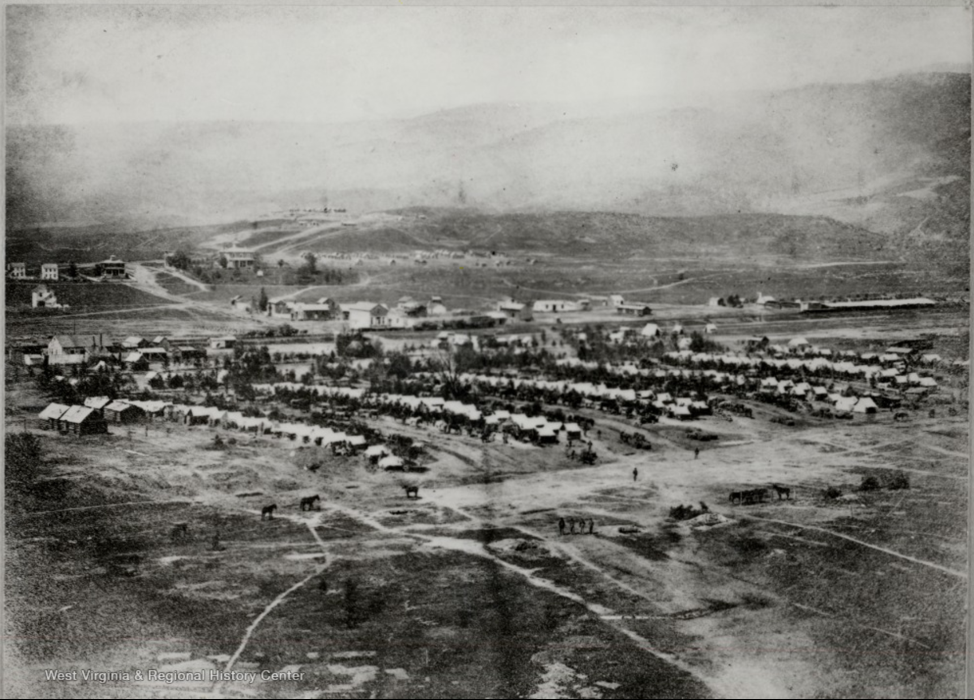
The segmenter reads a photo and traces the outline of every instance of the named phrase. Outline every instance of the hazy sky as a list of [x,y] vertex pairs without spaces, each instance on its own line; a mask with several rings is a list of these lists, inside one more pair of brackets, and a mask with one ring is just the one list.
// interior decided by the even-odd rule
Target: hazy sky
[[591,100],[714,90],[781,88],[816,82],[850,82],[886,76],[944,62],[968,63],[971,51],[970,13],[962,8],[625,8],[243,7],[7,6],[7,118],[11,123],[219,120],[332,121],[407,115],[482,102]]

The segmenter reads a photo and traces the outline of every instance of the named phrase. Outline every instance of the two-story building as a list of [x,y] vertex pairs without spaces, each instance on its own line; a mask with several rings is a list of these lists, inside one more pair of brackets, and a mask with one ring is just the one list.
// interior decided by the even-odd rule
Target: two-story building
[[47,352],[48,359],[51,364],[77,364],[95,356],[100,356],[111,352],[114,346],[114,342],[110,336],[103,334],[77,336],[61,335],[54,336],[48,343]]
[[57,263],[44,263],[41,267],[41,279],[44,280],[57,281],[59,278],[59,269]]
[[227,269],[251,269],[255,267],[256,263],[256,254],[254,250],[241,248],[235,246],[224,251],[223,253],[227,261]]
[[121,279],[126,277],[125,263],[117,258],[115,255],[111,255],[109,259],[101,262],[100,264],[103,276],[110,279]]
[[8,276],[14,279],[27,279],[27,274],[26,263],[18,262],[12,262],[8,264]]

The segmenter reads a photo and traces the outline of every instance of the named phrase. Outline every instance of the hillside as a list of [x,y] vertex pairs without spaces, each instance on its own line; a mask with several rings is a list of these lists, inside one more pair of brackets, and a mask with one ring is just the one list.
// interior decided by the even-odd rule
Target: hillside
[[[408,119],[339,124],[277,123],[220,123],[10,127],[7,131],[7,229],[57,222],[94,222],[136,230],[246,219],[295,206],[343,206],[353,213],[422,205],[473,206],[486,211],[578,210],[628,212],[656,216],[688,216],[764,212],[826,216],[897,235],[911,231],[925,218],[931,236],[966,231],[969,215],[960,201],[969,178],[970,74],[928,73],[848,85],[817,85],[766,93],[733,93],[664,104],[637,101],[610,105],[499,104],[465,107]],[[949,175],[965,181],[919,205],[895,192],[934,187]]]
[[[495,252],[518,256],[553,256],[587,260],[626,259],[635,256],[659,258],[692,255],[742,260],[771,259],[809,261],[889,259],[897,255],[886,236],[823,217],[786,216],[771,214],[740,214],[699,217],[657,217],[609,212],[490,213],[471,208],[431,208],[392,210],[387,218],[398,218],[395,224],[364,222],[302,237],[297,245],[287,232],[260,231],[241,241],[246,245],[261,241],[265,255],[274,255],[277,250],[372,254],[405,253],[417,251],[445,250]],[[275,234],[281,239],[279,244],[272,243]]]

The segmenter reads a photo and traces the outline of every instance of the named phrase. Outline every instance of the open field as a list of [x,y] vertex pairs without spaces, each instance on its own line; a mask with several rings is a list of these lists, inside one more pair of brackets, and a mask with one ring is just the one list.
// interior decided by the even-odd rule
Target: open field
[[[94,283],[44,282],[56,295],[59,303],[70,305],[72,313],[105,310],[124,309],[128,307],[144,307],[152,305],[165,304],[166,300],[158,298],[150,293],[119,283]],[[31,291],[41,282],[7,282],[5,289],[7,307],[31,306]]]

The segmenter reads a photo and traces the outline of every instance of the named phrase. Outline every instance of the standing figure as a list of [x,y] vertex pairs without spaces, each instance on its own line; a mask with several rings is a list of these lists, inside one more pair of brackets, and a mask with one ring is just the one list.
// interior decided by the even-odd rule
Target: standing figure
[[565,518],[561,517],[558,522],[559,532],[560,536],[565,534],[566,523]]
[[633,472],[633,479],[634,483],[637,479],[638,477],[638,468],[634,467]]
[[593,534],[594,532],[594,519],[590,518],[589,519],[588,523],[589,527],[589,534]]
[[569,525],[571,534],[575,534],[575,520],[572,516],[568,520]]
[[695,448],[694,452],[695,456],[695,458],[696,460],[699,456],[700,451],[699,448]]

